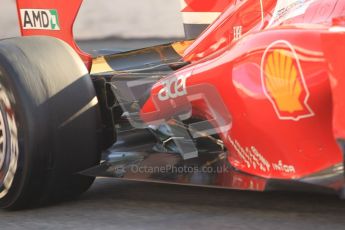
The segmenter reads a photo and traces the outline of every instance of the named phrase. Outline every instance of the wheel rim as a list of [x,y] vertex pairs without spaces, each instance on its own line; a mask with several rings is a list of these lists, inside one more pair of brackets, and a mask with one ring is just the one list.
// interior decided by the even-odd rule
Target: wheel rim
[[15,118],[8,95],[7,94],[4,89],[0,85],[0,199],[6,196],[13,184],[14,179],[18,164],[18,148],[17,127]]
[[5,161],[5,156],[7,144],[6,130],[4,117],[3,114],[3,109],[0,109],[1,110],[0,113],[0,170],[3,166]]

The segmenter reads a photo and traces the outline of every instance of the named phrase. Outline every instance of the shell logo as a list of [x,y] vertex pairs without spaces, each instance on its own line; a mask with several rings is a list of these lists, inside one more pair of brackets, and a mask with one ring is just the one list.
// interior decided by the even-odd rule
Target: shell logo
[[275,100],[280,111],[292,113],[296,111],[300,111],[303,110],[302,102],[298,99],[301,95],[302,91],[302,83],[298,78],[298,74],[296,66],[294,65],[291,57],[286,55],[284,50],[274,50],[267,58],[267,62],[264,69],[266,76],[265,83],[267,90],[270,94]]
[[263,91],[273,106],[279,119],[284,120],[292,120],[297,121],[301,119],[311,117],[315,115],[308,103],[310,93],[307,87],[301,66],[296,51],[290,43],[286,41],[276,41],[267,48],[263,56],[261,66],[261,76]]

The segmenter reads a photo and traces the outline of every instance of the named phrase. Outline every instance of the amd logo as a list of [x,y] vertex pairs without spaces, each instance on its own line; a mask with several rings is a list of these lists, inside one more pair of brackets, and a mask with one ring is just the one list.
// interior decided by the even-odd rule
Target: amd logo
[[21,9],[20,11],[21,17],[22,27],[23,29],[27,29],[54,30],[60,30],[59,19],[57,10],[53,9]]

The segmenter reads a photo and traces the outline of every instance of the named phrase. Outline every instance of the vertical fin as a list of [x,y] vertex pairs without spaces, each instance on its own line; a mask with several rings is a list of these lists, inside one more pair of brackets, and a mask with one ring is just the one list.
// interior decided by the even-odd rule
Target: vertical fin
[[73,32],[73,26],[83,0],[51,0],[47,1],[37,0],[16,0],[20,27],[22,36],[36,36],[38,35],[55,37],[64,41],[70,45],[80,56],[88,68],[90,69],[91,65],[91,56],[82,51],[77,45],[74,39]]
[[185,33],[187,39],[194,39],[204,31],[208,26],[213,23],[223,11],[231,4],[239,0],[180,0],[181,4],[181,11],[183,18]]

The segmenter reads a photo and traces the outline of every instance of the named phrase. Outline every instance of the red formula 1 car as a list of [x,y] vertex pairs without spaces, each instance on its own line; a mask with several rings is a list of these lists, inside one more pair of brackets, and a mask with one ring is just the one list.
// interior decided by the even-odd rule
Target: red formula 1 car
[[4,208],[19,208],[36,203],[74,197],[87,190],[96,176],[115,177],[124,179],[260,191],[271,190],[296,190],[335,193],[344,198],[345,101],[345,0],[196,0],[182,1],[187,40],[123,53],[109,52],[92,56],[81,51],[73,40],[72,27],[82,0],[62,1],[17,0],[18,13],[23,37],[0,40],[0,206]]

